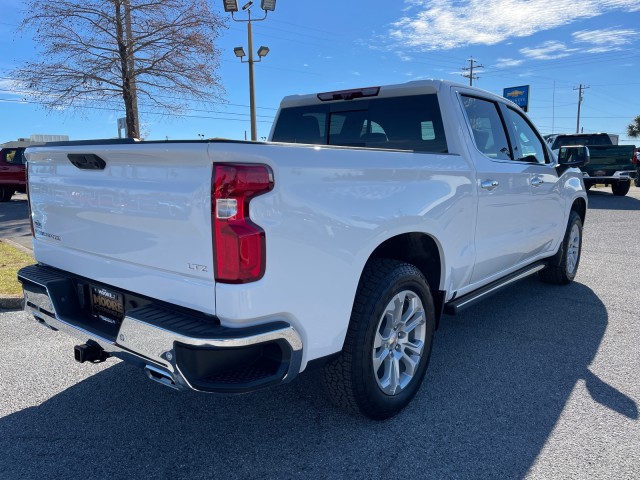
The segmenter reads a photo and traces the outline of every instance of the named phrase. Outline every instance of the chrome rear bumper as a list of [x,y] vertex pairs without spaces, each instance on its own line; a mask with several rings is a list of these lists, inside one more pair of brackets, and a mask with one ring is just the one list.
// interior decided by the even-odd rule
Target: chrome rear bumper
[[84,343],[95,342],[108,354],[143,367],[150,378],[172,388],[225,393],[240,393],[292,380],[299,373],[302,356],[302,340],[290,324],[281,321],[245,328],[222,327],[216,319],[151,301],[140,307],[128,309],[120,324],[107,324],[89,312],[81,291],[88,281],[68,273],[40,265],[33,265],[20,270],[17,275],[23,286],[26,311],[32,314],[38,322],[54,330],[60,330],[75,337]]

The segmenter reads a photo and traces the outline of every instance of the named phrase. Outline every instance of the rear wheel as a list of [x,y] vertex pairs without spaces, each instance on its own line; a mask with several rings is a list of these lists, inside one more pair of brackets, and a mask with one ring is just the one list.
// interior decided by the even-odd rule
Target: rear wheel
[[615,184],[611,184],[612,192],[615,196],[625,196],[628,192],[630,188],[630,181],[625,181],[627,182],[620,182]]
[[563,241],[559,250],[555,256],[550,259],[548,265],[538,273],[543,282],[555,284],[564,285],[568,284],[574,280],[578,269],[581,253],[582,231],[582,221],[579,215],[575,211],[571,211],[567,228]]
[[0,187],[0,202],[6,202],[10,201],[12,197],[14,192],[12,189],[4,187]]
[[374,419],[386,419],[396,414],[406,406],[416,394],[422,382],[430,357],[435,324],[435,311],[432,296],[424,276],[414,265],[386,259],[373,259],[365,268],[358,288],[344,347],[339,357],[325,366],[323,374],[323,383],[333,403],[352,412]]
[[636,187],[640,187],[640,171],[638,171],[634,180],[634,184]]

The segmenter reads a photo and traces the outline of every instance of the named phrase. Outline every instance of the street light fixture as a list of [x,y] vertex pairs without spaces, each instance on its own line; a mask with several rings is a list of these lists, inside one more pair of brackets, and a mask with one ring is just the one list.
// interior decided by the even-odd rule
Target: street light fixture
[[260,21],[265,20],[269,11],[275,11],[276,0],[261,0],[260,7],[264,12],[264,17],[251,19],[251,12],[254,2],[250,0],[242,6],[242,10],[247,12],[248,19],[236,19],[234,13],[238,11],[238,4],[237,0],[223,0],[224,8],[225,12],[231,12],[234,21],[247,23],[248,45],[248,60],[243,60],[246,55],[243,47],[234,47],[234,55],[240,59],[242,63],[248,63],[249,69],[250,110],[251,124],[251,141],[257,141],[256,111],[255,100],[254,77],[254,63],[259,62],[269,53],[270,49],[266,46],[262,46],[257,50],[258,60],[254,59],[252,31],[252,21]]
[[236,12],[238,11],[238,7],[237,0],[223,0],[224,4],[224,8],[225,12]]
[[276,0],[261,0],[261,10],[262,8],[265,12],[268,11],[274,11],[275,9]]

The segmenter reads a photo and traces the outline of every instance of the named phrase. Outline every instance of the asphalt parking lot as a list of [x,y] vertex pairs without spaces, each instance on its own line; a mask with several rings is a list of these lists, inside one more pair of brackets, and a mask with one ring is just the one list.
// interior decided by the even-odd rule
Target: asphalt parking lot
[[[316,374],[302,375],[293,383],[257,393],[230,397],[175,392],[146,379],[142,371],[114,360],[98,365],[80,365],[73,360],[74,339],[41,328],[23,312],[0,312],[0,478],[392,478],[575,478],[640,479],[640,348],[640,188],[633,187],[627,197],[615,197],[604,187],[591,192],[578,280],[568,287],[549,286],[530,278],[455,317],[444,317],[437,335],[426,381],[413,403],[396,418],[382,423],[351,417],[324,401]],[[5,228],[6,208],[27,208],[17,196],[10,206],[0,206],[0,222]],[[0,236],[25,237],[18,224],[0,231]]]

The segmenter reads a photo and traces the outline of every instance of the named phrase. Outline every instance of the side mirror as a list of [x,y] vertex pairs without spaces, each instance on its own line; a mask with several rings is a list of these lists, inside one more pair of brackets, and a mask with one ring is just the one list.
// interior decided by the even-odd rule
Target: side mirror
[[590,153],[588,147],[584,146],[564,146],[559,149],[558,156],[558,165],[567,168],[578,168],[587,165],[590,161]]

